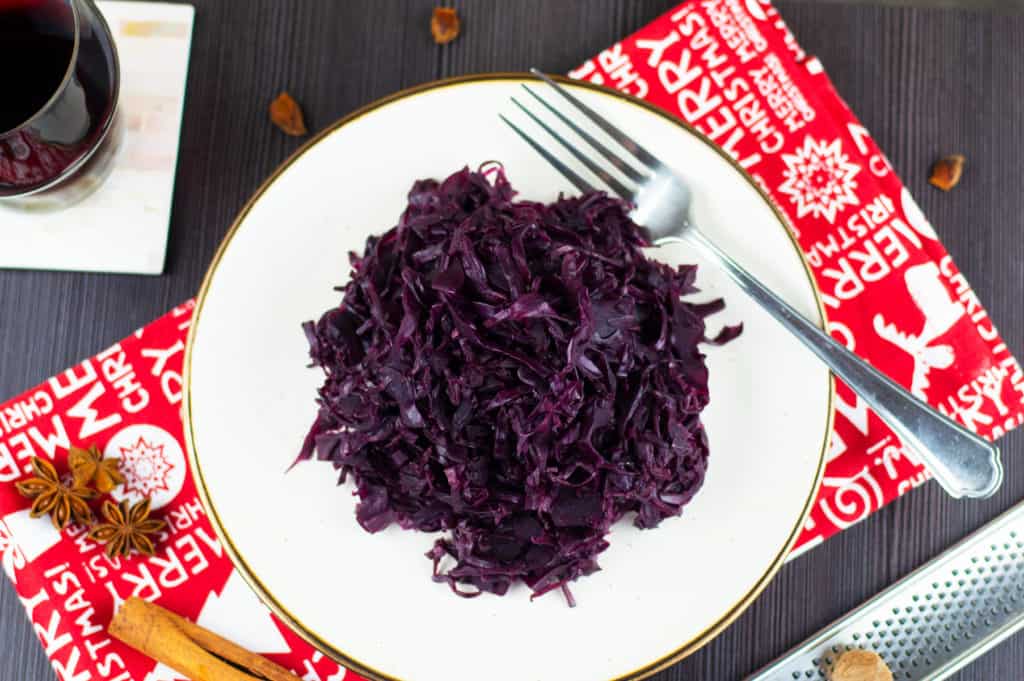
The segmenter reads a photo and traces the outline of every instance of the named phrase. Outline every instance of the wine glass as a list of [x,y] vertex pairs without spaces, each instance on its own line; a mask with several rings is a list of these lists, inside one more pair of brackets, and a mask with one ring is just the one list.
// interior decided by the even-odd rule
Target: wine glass
[[4,93],[0,101],[0,207],[33,210],[59,210],[80,201],[101,185],[111,169],[122,135],[117,112],[120,77],[117,54],[109,27],[92,0],[0,0],[0,69],[3,73]]

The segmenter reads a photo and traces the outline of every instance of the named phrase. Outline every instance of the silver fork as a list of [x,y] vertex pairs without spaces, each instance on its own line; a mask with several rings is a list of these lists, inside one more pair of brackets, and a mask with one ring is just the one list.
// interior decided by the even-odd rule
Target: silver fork
[[[838,343],[765,286],[699,230],[690,219],[691,192],[685,182],[665,164],[558,83],[536,69],[530,71],[552,88],[627,153],[628,161],[585,130],[526,85],[522,86],[527,93],[604,159],[605,163],[577,147],[513,97],[512,102],[614,193],[634,206],[631,217],[648,231],[655,245],[681,241],[689,242],[724,269],[739,286],[791,332],[849,386],[896,432],[902,441],[922,458],[939,484],[954,498],[991,496],[999,487],[1003,474],[998,448],[930,407]],[[505,116],[499,114],[502,120],[583,193],[598,189]]]

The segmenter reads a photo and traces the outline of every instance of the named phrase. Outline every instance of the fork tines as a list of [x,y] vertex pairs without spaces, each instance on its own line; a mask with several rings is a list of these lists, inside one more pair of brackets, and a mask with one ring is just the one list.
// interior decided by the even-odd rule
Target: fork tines
[[[523,89],[586,145],[603,157],[611,167],[605,165],[574,144],[535,114],[515,97],[510,98],[513,103],[588,170],[614,192],[627,201],[635,201],[636,186],[650,180],[653,173],[663,167],[661,161],[562,86],[537,69],[530,69],[532,73],[556,91],[571,105],[590,120],[610,138],[642,165],[648,172],[640,170],[580,126],[529,87],[523,84]],[[503,115],[498,114],[504,122],[567,179],[582,192],[592,192],[596,188],[543,145]],[[613,169],[634,186],[633,189],[613,173]]]

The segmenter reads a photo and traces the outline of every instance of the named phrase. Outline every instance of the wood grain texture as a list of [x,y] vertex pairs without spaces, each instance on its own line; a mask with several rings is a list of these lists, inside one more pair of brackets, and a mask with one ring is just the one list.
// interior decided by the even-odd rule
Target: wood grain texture
[[[131,332],[194,293],[213,251],[249,194],[301,143],[278,132],[266,119],[267,103],[284,88],[302,103],[313,131],[379,96],[442,76],[491,70],[522,70],[531,65],[561,73],[673,6],[673,0],[468,0],[456,2],[464,19],[462,37],[443,49],[432,44],[428,27],[432,0],[250,0],[246,3],[196,0],[197,17],[166,274],[158,278],[35,272],[0,272],[0,397],[13,395]],[[1024,241],[1021,237],[1024,192],[1020,190],[1024,152],[1024,69],[1018,48],[1024,39],[1024,16],[972,12],[780,2],[782,12],[805,47],[822,58],[838,89],[869,128],[915,195],[1017,355],[1024,356]],[[919,489],[788,565],[749,610],[713,643],[657,678],[661,681],[730,680],[751,672],[1024,497],[1024,431],[1003,440],[1006,482],[996,498],[979,502],[953,502],[934,483]],[[54,679],[12,588],[0,578],[0,681]],[[1024,636],[1016,635],[956,677],[963,680],[1024,677]],[[926,185],[930,161],[945,153],[964,153],[969,161],[960,187],[946,195]]]

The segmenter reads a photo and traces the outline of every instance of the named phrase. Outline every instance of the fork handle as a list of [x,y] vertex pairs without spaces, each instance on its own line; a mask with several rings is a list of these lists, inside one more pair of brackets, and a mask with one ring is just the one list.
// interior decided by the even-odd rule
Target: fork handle
[[919,455],[941,486],[954,498],[982,498],[990,496],[999,488],[1003,474],[998,448],[932,408],[850,351],[776,295],[695,227],[690,224],[683,233],[683,237],[720,265],[740,287],[798,338],[881,417],[906,445]]

